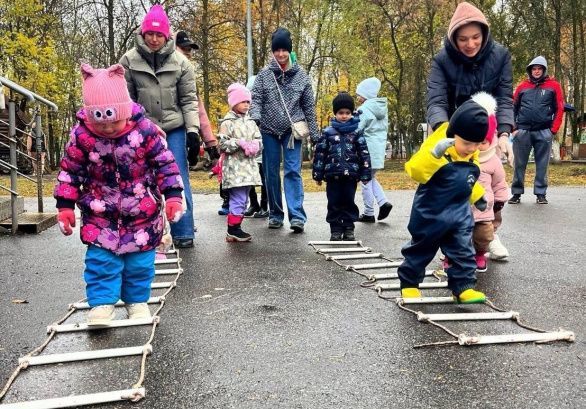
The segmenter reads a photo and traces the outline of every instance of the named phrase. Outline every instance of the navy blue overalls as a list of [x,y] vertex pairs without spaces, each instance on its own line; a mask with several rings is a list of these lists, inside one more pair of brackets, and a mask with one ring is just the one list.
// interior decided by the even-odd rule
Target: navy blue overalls
[[426,184],[420,184],[415,194],[408,227],[413,239],[401,249],[405,260],[398,269],[398,273],[402,288],[416,287],[423,281],[426,268],[433,259],[440,248],[452,264],[447,270],[449,287],[455,295],[475,286],[476,280],[475,272],[476,268],[475,255],[472,239],[474,221],[469,201],[473,186],[480,174],[479,168],[470,160],[469,162],[459,161],[452,162],[449,155],[445,155],[449,163],[439,169]]

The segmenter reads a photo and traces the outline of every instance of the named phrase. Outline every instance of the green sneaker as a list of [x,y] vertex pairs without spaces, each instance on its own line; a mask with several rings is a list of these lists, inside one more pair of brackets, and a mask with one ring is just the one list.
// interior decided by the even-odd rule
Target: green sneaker
[[486,297],[484,293],[473,289],[468,289],[457,295],[459,296],[454,295],[453,297],[455,302],[459,304],[474,304],[483,303],[486,301]]

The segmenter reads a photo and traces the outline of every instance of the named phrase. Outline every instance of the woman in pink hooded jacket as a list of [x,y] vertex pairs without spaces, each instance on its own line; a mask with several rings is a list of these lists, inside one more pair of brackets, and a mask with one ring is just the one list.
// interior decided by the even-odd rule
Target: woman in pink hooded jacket
[[485,188],[485,198],[488,203],[486,210],[482,211],[473,206],[473,212],[475,224],[473,234],[473,239],[476,252],[477,272],[483,272],[487,270],[487,261],[485,255],[486,252],[490,251],[492,259],[502,259],[508,257],[508,251],[501,243],[495,232],[502,223],[502,217],[501,212],[509,195],[507,183],[505,179],[505,172],[501,161],[496,153],[498,143],[498,139],[495,134],[493,138],[485,140],[479,148],[480,175],[478,182]]

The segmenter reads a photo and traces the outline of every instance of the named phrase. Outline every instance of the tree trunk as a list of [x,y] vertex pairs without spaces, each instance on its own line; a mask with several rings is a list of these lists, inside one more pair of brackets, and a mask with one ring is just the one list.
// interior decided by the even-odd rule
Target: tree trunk
[[106,2],[105,0],[104,4],[107,10],[108,32],[108,48],[109,66],[113,65],[117,63],[115,45],[114,19],[114,0],[109,0]]

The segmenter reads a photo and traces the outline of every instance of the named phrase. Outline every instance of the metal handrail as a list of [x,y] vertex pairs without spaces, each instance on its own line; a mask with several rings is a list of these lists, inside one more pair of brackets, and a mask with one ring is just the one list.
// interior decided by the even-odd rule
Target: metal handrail
[[26,96],[28,100],[32,102],[37,101],[51,108],[54,112],[58,112],[58,108],[56,104],[23,87],[4,77],[0,76],[0,84],[1,84],[24,96]]
[[[15,130],[27,136],[30,136],[34,138],[34,136],[32,133],[17,127],[15,127]],[[10,126],[11,125],[7,122],[1,119],[0,118],[0,123]],[[0,134],[1,135],[7,138],[9,138],[10,137],[4,134]],[[34,120],[33,121],[34,123]]]
[[[16,125],[16,107],[14,101],[8,101],[9,118],[8,127],[8,137],[10,152],[10,163],[0,159],[0,166],[10,169],[10,188],[0,185],[0,188],[11,193],[11,208],[12,226],[11,233],[16,234],[18,230],[18,216],[17,201],[18,197],[17,182],[17,176],[21,175],[30,180],[34,180],[18,171],[17,158],[17,153],[25,154],[16,148],[19,142],[16,136],[17,132]],[[34,122],[34,129],[31,134],[25,133],[36,139],[37,149],[37,192],[38,212],[43,213],[42,170],[38,169],[40,164],[41,134],[42,136],[40,111],[37,105],[34,118],[31,124]],[[5,78],[0,76],[0,92],[2,92],[1,87],[5,86],[27,98],[29,101],[42,103],[54,111],[58,110],[57,105],[50,101],[23,87]]]
[[[28,158],[32,161],[36,162],[37,160],[37,159],[17,149],[17,154],[19,154]],[[10,145],[0,141],[0,145],[10,148]],[[12,142],[11,138],[6,138],[8,139]],[[0,134],[0,136],[5,136],[2,134]]]
[[37,184],[38,182],[32,178],[19,171],[18,172],[18,167],[14,166],[7,162],[1,159],[0,160],[0,166],[4,167],[8,169],[15,170],[17,174]]

